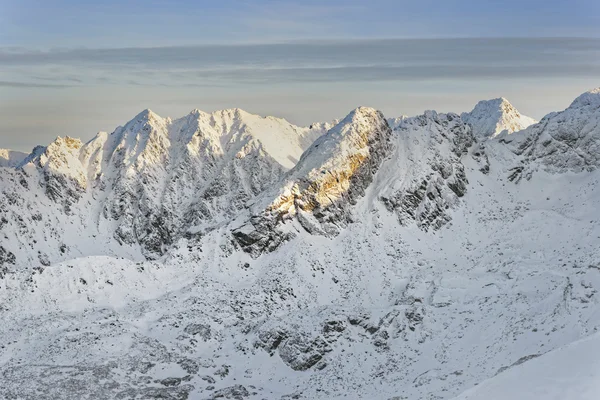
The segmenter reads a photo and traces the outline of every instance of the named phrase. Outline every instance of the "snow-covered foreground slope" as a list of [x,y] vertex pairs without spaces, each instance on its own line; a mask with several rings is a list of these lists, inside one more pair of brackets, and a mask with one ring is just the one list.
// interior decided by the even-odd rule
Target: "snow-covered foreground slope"
[[[173,193],[188,193],[191,205],[208,188],[184,189],[208,168],[200,164],[189,181],[179,174],[172,127],[162,136],[160,119],[148,125],[145,112],[139,129],[127,125],[94,148],[69,139],[58,151],[39,150],[22,170],[3,170],[0,227],[2,271],[0,282],[0,398],[63,399],[129,398],[207,399],[230,398],[269,399],[450,399],[479,384],[483,390],[519,368],[562,352],[545,354],[595,333],[600,327],[598,289],[600,285],[600,170],[571,164],[553,164],[540,152],[535,158],[517,150],[520,140],[568,130],[562,125],[599,117],[593,90],[585,106],[563,111],[577,119],[550,116],[525,131],[512,134],[512,140],[476,141],[470,124],[457,115],[428,112],[420,116],[395,120],[394,127],[376,110],[359,107],[309,147],[289,171],[284,167],[267,186],[230,209],[219,209],[213,201],[211,210],[221,210],[211,224],[186,223],[184,233],[157,242],[164,251],[146,260],[139,233],[133,243],[119,242],[114,217],[101,211],[124,203],[115,216],[133,214],[151,218],[157,205],[168,203],[175,214],[145,225],[151,236],[175,219],[181,204]],[[573,135],[591,137],[600,134],[595,126],[577,122]],[[158,188],[162,201],[144,205]],[[181,186],[162,179],[165,169]],[[237,143],[237,127],[227,138],[227,143]],[[117,152],[115,142],[135,143]],[[513,179],[518,168],[530,172]],[[45,179],[45,171],[62,171]],[[72,163],[83,169],[60,167]],[[149,162],[150,153],[161,161]],[[95,183],[98,170],[104,178]],[[553,125],[541,125],[550,117]]]
[[457,397],[456,400],[510,400],[514,399],[531,400],[545,399],[552,400],[574,399],[589,400],[596,400],[600,392],[600,333],[565,346],[534,359],[522,365],[515,366],[506,371]]

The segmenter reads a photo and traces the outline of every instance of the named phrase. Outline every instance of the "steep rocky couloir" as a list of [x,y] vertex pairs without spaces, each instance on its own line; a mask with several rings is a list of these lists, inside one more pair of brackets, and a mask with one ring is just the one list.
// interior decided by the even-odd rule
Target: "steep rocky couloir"
[[415,222],[422,230],[438,229],[451,219],[449,209],[458,204],[459,198],[465,195],[468,182],[462,160],[474,142],[471,127],[455,114],[439,114],[433,111],[429,111],[422,115],[403,120],[394,131],[394,154],[386,168],[389,175],[382,177],[383,184],[378,196],[388,210],[395,212],[400,223],[404,225]]

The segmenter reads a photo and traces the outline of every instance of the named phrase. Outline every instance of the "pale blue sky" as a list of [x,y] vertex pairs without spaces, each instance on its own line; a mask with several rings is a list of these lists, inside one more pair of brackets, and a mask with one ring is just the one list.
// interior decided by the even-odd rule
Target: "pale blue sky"
[[600,2],[595,0],[551,1],[393,1],[389,0],[279,1],[260,0],[186,1],[146,0],[142,1],[0,0],[0,146],[24,150],[66,134],[87,139],[98,130],[112,130],[146,107],[164,115],[180,116],[195,108],[210,110],[239,106],[252,112],[282,116],[301,124],[340,117],[359,104],[381,108],[387,115],[416,114],[427,108],[460,112],[470,108],[481,98],[506,96],[522,111],[538,118],[553,110],[564,108],[578,93],[600,84]]
[[0,0],[0,45],[44,48],[62,46],[105,47],[185,45],[202,43],[247,42],[277,42],[290,39],[351,38],[495,37],[518,36],[599,36],[600,6],[596,0],[514,0],[492,1],[470,0],[447,1],[431,0],[331,0],[327,1],[305,0],[301,1],[281,0],[179,0],[113,0],[93,1],[71,0]]

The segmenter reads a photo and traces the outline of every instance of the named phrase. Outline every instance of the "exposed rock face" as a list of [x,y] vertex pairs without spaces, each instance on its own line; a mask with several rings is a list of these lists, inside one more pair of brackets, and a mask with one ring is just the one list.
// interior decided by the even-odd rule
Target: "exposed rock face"
[[83,144],[79,139],[75,139],[68,137],[63,138],[59,137],[53,143],[48,146],[42,154],[33,161],[37,164],[42,173],[44,183],[47,196],[53,201],[62,203],[67,213],[69,213],[72,205],[78,201],[87,187],[87,177],[79,160],[79,152]]
[[0,246],[0,279],[4,277],[4,276],[8,270],[8,266],[4,266],[9,264],[14,265],[16,261],[16,259],[13,253],[9,251],[7,251],[4,247]]
[[[486,122],[493,120],[506,129],[493,141],[514,151],[522,162],[509,171],[508,179],[514,181],[531,174],[539,165],[553,171],[592,169],[599,165],[599,91],[595,89],[577,98],[567,110],[546,116],[541,122],[517,134],[507,135],[514,127],[518,112],[503,99],[480,103],[470,115],[427,113],[417,117],[387,119],[377,110],[359,107],[336,125],[315,124],[309,128],[296,127],[281,119],[258,117],[236,109],[207,114],[196,110],[179,120],[164,119],[147,109],[111,134],[101,133],[86,144],[72,138],[58,138],[47,147],[39,147],[20,162],[18,170],[4,168],[0,177],[2,218],[0,229],[20,232],[7,238],[2,246],[20,262],[46,265],[70,257],[69,253],[86,254],[89,244],[79,246],[81,234],[90,243],[101,240],[112,254],[139,254],[151,260],[163,256],[182,238],[199,243],[202,237],[221,227],[231,233],[226,244],[232,252],[236,245],[255,257],[274,250],[301,231],[328,237],[336,236],[354,220],[358,209],[368,211],[382,204],[397,215],[401,224],[415,223],[423,230],[438,229],[450,220],[450,211],[465,193],[468,183],[462,159],[472,145],[481,120],[476,117],[498,107],[500,118],[492,112]],[[491,168],[483,140],[472,153],[484,174]],[[65,235],[77,226],[78,233]],[[357,206],[365,198],[365,209]]]
[[420,116],[403,120],[394,131],[395,152],[380,173],[381,188],[378,196],[388,209],[397,213],[400,223],[407,224],[414,221],[424,230],[437,229],[450,220],[448,209],[457,204],[459,198],[465,194],[468,182],[461,159],[475,141],[470,128],[457,114],[439,114],[431,110]]
[[[593,157],[595,124],[597,93],[591,92],[574,102],[568,118],[547,117],[555,133],[545,148],[539,127],[494,139],[475,141],[471,126],[455,114],[429,112],[417,117],[385,121],[376,110],[358,109],[300,156],[311,131],[232,111],[210,114],[195,112],[181,120],[169,121],[147,112],[111,135],[103,134],[84,145],[66,138],[36,150],[16,169],[0,168],[0,398],[38,398],[209,399],[453,398],[466,388],[480,385],[504,367],[532,362],[531,356],[550,352],[599,329],[600,251],[599,246],[600,172],[562,166],[564,151],[576,157]],[[272,123],[285,133],[268,143],[260,137]],[[553,176],[541,172],[515,186],[508,180],[544,168],[556,172]],[[567,134],[577,135],[572,148],[555,147],[571,140]],[[254,260],[239,247],[262,257]],[[271,146],[290,143],[288,150]]]
[[333,320],[323,322],[321,330],[308,331],[301,325],[286,326],[283,322],[272,324],[267,323],[259,328],[256,341],[254,347],[263,349],[272,355],[278,354],[282,361],[291,369],[297,371],[305,371],[311,369],[322,369],[327,366],[326,355],[332,351],[332,344],[336,342],[346,329],[345,321]]
[[250,396],[250,392],[242,385],[235,385],[229,387],[218,390],[209,398],[212,399],[225,399],[242,400]]
[[257,202],[252,209],[254,213],[249,222],[233,231],[234,237],[244,250],[256,256],[265,251],[271,251],[294,236],[293,224],[284,224],[291,219],[309,233],[327,236],[335,235],[352,220],[352,208],[374,180],[376,194],[389,210],[396,212],[402,225],[414,222],[424,230],[437,229],[450,220],[448,209],[456,205],[466,190],[467,180],[461,158],[475,142],[470,128],[457,114],[441,114],[431,111],[419,117],[395,119],[396,127],[392,133],[387,122],[372,109],[357,109],[331,131],[316,142],[301,159],[299,163],[284,179],[284,183],[275,200],[265,206],[263,202]]
[[[238,211],[251,198],[279,179],[290,163],[285,154],[290,157],[303,151],[298,144],[294,148],[293,140],[300,140],[301,130],[280,120],[268,121],[283,131],[280,138],[272,137],[272,141],[280,140],[289,147],[276,155],[279,161],[266,151],[265,146],[252,129],[261,129],[262,119],[238,110],[232,110],[213,115],[195,111],[188,116],[176,121],[165,120],[150,112],[141,113],[136,119],[111,135],[110,151],[101,162],[109,162],[99,177],[100,185],[111,189],[103,207],[103,217],[116,222],[115,237],[121,242],[130,244],[139,242],[149,255],[159,255],[190,227],[205,229]],[[258,126],[254,128],[248,124],[256,119]]]
[[[329,128],[329,124],[316,124],[311,128],[297,127],[282,119],[256,116],[235,108],[210,114],[195,110],[179,120],[164,119],[147,109],[124,126],[118,128],[111,134],[101,132],[86,144],[71,138],[58,138],[47,147],[38,147],[18,164],[24,177],[17,179],[11,177],[11,187],[2,190],[14,197],[15,217],[36,195],[49,200],[57,206],[50,206],[57,215],[72,215],[70,223],[86,225],[88,234],[107,235],[124,247],[139,247],[147,258],[160,257],[181,236],[201,235],[228,220],[244,208],[246,203],[278,181],[284,173],[294,166],[307,146]],[[45,242],[51,242],[51,226],[44,222],[38,229],[44,231]],[[29,194],[13,188],[18,186],[29,188]],[[7,170],[5,176],[14,175],[13,171]],[[25,232],[19,240],[27,241]],[[63,243],[56,243],[57,250]],[[53,259],[52,252],[45,251]],[[23,229],[31,231],[30,225]]]
[[292,369],[298,371],[304,371],[314,366],[322,360],[325,354],[331,350],[326,341],[321,337],[312,338],[308,336],[295,333],[283,343],[279,350],[279,354],[282,360]]
[[517,135],[501,136],[500,141],[508,145],[513,152],[522,157],[522,164],[514,169],[514,180],[530,176],[540,163],[544,169],[554,172],[592,170],[600,167],[600,87],[583,94],[576,99],[566,110],[549,114],[538,123],[521,132]]
[[294,232],[279,227],[288,221],[293,220],[309,233],[327,236],[335,235],[352,220],[351,207],[365,192],[384,159],[390,152],[391,129],[381,112],[368,108],[362,107],[355,110],[337,125],[319,139],[307,150],[298,163],[284,178],[280,189],[268,192],[251,207],[252,216],[249,222],[233,231],[233,235],[244,250],[254,255],[258,255],[265,251],[272,251],[284,241],[292,237]]
[[462,114],[461,118],[466,122],[472,126],[475,137],[480,138],[493,138],[501,134],[510,134],[524,129],[531,125],[536,123],[537,121],[520,113],[506,98],[497,98],[496,99],[480,101],[471,112]]

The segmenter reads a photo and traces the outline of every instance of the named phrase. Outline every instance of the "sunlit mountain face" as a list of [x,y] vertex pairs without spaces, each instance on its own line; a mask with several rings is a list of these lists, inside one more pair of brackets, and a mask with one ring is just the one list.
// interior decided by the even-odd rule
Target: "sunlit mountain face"
[[600,286],[600,219],[600,88],[578,96],[566,109],[548,114],[538,121],[522,114],[505,98],[482,101],[462,114],[428,111],[412,117],[402,109],[390,114],[365,106],[305,127],[274,117],[264,117],[234,108],[209,113],[197,110],[173,120],[146,109],[116,129],[84,140],[63,136],[28,153],[0,150],[0,316],[0,398],[196,399],[481,399],[536,398],[540,390],[569,394],[568,398],[589,399],[597,385],[597,330],[600,325],[597,291]]

